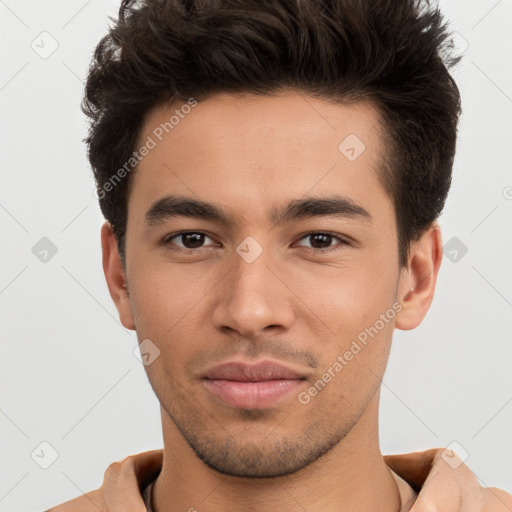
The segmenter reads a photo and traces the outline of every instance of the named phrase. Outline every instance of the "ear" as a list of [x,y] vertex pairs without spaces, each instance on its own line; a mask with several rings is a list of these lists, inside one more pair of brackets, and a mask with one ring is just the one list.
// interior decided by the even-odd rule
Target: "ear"
[[442,239],[439,225],[434,222],[428,230],[423,234],[419,240],[411,243],[407,268],[402,269],[400,278],[398,299],[402,306],[395,318],[395,327],[404,330],[414,329],[421,323],[430,307],[433,299],[437,277],[443,256]]
[[109,222],[105,222],[101,228],[102,260],[104,273],[109,291],[118,311],[119,317],[122,325],[128,329],[135,330],[135,326],[133,318],[127,285],[127,281],[121,260],[119,255],[116,237]]

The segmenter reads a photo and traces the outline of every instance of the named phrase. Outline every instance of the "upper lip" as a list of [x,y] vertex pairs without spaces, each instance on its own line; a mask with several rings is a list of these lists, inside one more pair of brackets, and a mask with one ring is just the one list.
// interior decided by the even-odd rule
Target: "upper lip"
[[272,380],[287,379],[304,379],[305,376],[290,368],[271,361],[265,360],[254,364],[250,364],[239,362],[229,362],[213,367],[204,374],[204,379],[228,380],[244,382],[256,382]]

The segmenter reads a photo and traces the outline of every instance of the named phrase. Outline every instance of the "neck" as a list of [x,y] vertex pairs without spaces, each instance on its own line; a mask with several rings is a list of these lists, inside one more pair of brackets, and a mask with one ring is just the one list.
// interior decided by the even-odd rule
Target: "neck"
[[378,439],[378,417],[379,393],[377,391],[363,414],[345,437],[336,445],[313,463],[292,474],[273,478],[242,478],[221,474],[205,465],[195,454],[164,410],[162,408],[162,419],[164,439],[164,454],[162,470],[155,483],[152,502],[155,512],[197,511],[202,512],[246,511],[269,512],[273,511],[290,512],[300,509],[310,512],[346,512],[356,510],[362,512],[380,510],[399,512],[401,508],[401,498],[395,479],[390,469],[385,463],[381,454]]

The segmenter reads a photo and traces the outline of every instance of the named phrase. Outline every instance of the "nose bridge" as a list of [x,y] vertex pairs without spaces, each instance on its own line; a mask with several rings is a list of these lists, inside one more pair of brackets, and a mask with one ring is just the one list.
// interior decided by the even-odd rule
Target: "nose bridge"
[[263,291],[270,285],[269,279],[273,274],[268,268],[274,266],[271,248],[265,247],[265,249],[249,237],[237,247],[236,253],[233,257],[232,284],[235,290],[240,293],[245,294],[252,291],[252,296]]
[[254,240],[246,240],[239,245],[231,263],[231,271],[228,273],[222,295],[214,313],[214,322],[218,328],[229,327],[237,331],[244,336],[253,336],[269,326],[288,328],[293,320],[293,314],[289,291],[275,274],[279,264],[274,258],[271,250],[256,247]]

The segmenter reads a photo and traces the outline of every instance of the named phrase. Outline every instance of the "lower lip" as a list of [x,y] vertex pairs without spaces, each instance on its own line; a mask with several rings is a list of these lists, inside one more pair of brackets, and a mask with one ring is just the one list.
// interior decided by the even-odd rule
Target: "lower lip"
[[292,379],[272,380],[256,382],[244,382],[225,380],[216,380],[204,379],[207,389],[229,405],[242,408],[253,409],[268,407],[295,391],[301,386],[303,379]]

